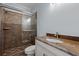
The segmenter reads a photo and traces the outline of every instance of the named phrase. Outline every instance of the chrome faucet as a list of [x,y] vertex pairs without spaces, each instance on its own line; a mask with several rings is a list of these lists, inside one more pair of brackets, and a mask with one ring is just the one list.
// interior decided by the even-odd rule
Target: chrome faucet
[[57,31],[56,34],[57,35],[55,35],[57,39],[59,38],[58,35],[59,35]]

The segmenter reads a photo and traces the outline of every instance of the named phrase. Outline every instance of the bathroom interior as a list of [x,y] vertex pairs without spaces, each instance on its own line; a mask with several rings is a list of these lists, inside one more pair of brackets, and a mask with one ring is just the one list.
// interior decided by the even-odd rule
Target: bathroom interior
[[79,30],[78,25],[79,25],[78,21],[79,23],[79,3],[0,3],[0,56],[79,56],[79,32],[78,32]]

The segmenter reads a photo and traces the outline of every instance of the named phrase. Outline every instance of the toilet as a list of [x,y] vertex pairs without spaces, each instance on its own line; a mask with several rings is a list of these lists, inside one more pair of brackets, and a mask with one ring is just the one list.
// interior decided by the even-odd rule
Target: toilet
[[28,56],[34,56],[35,54],[35,45],[31,45],[33,46],[30,46],[26,48],[25,49],[25,54]]

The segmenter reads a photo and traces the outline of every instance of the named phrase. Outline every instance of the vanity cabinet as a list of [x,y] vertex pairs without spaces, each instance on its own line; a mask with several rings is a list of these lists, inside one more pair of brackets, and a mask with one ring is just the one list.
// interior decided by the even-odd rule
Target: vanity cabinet
[[37,40],[36,41],[36,46],[35,55],[38,56],[71,56],[71,55],[65,52],[54,47],[47,44],[41,41]]

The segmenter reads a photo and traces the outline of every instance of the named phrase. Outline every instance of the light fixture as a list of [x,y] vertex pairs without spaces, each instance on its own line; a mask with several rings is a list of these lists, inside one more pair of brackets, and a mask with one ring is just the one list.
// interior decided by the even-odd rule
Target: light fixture
[[56,3],[50,3],[50,7],[55,7],[56,5]]
[[56,7],[56,3],[50,3],[49,6],[50,10],[52,10]]
[[31,18],[28,18],[27,20],[28,24],[31,20]]
[[50,3],[50,6],[53,6],[53,3]]

